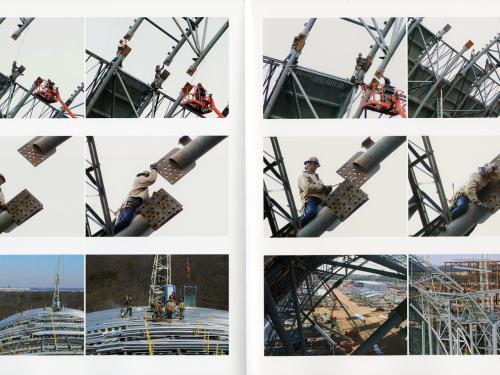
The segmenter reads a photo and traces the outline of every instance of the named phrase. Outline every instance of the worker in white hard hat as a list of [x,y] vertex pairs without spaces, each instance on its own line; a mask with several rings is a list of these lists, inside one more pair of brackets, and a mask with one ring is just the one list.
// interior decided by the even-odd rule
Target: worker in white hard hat
[[4,210],[6,210],[6,203],[4,195],[2,191],[1,186],[2,185],[6,182],[6,180],[3,174],[0,174],[0,212]]
[[303,227],[313,220],[327,196],[332,190],[332,185],[325,185],[321,180],[315,170],[321,166],[317,157],[311,157],[304,162],[305,169],[298,180],[298,184],[300,196],[302,203],[300,222],[301,227]]
[[129,225],[133,218],[137,209],[143,204],[145,200],[149,198],[149,187],[155,183],[157,178],[157,163],[150,164],[150,170],[137,174],[132,186],[132,188],[119,210],[119,213],[114,225],[114,233],[117,233]]
[[490,162],[477,169],[479,170],[472,174],[466,184],[459,189],[451,200],[451,205],[450,209],[452,221],[463,215],[467,211],[468,207],[471,202],[475,205],[481,207],[487,207],[487,204],[480,201],[477,195],[483,189],[492,181],[498,179],[498,165],[494,162]]

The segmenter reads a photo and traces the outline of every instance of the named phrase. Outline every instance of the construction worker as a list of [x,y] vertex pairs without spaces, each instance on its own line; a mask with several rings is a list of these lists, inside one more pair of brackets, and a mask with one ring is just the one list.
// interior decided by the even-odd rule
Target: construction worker
[[6,181],[5,176],[4,178],[3,174],[0,174],[0,212],[6,210],[7,208],[5,198],[1,188],[1,184],[2,186]]
[[480,201],[477,195],[483,189],[492,181],[498,179],[498,167],[494,162],[490,162],[479,168],[478,171],[472,174],[466,184],[461,187],[450,201],[452,204],[450,208],[452,221],[463,215],[467,210],[470,202],[479,207],[488,207],[486,204]]
[[204,100],[206,96],[207,93],[205,88],[204,87],[201,83],[198,83],[197,86],[197,92],[199,96],[199,100]]
[[[293,51],[296,51],[300,53],[305,44],[305,35],[302,31],[296,36],[294,38],[291,46],[291,50],[287,56],[284,60],[284,63],[288,62],[287,61],[291,56]],[[296,64],[298,64],[298,58],[297,56]]]
[[301,200],[303,205],[301,209],[300,225],[303,227],[309,223],[317,214],[321,205],[328,195],[332,190],[332,186],[323,183],[316,172],[316,170],[321,166],[317,157],[311,157],[304,162],[305,168],[298,180],[298,184]]
[[183,297],[180,297],[178,306],[179,312],[179,318],[180,320],[184,320],[185,305]]
[[383,77],[384,79],[384,97],[385,101],[387,101],[391,102],[392,100],[392,96],[394,95],[395,91],[394,86],[391,85],[391,80],[387,77]]
[[172,319],[172,318],[175,308],[173,300],[170,297],[166,305],[166,319],[168,323],[170,323]]
[[[117,48],[116,55],[111,62],[112,65],[116,60],[117,60],[124,50],[128,45],[128,40],[124,38],[122,38],[121,40],[120,38]],[[120,61],[119,67],[122,67],[122,63]]]
[[151,86],[154,89],[160,89],[162,88],[160,84],[161,74],[164,67],[165,66],[156,65],[155,70],[154,80]]
[[357,58],[356,59],[356,66],[360,66],[361,67],[363,63],[364,59],[362,55],[362,53],[359,53]]
[[149,198],[149,186],[153,185],[157,178],[157,163],[150,164],[150,170],[137,174],[132,186],[132,188],[119,210],[119,213],[114,225],[114,233],[118,233],[130,224],[135,214],[135,211],[143,204],[145,200]]
[[355,72],[353,78],[354,78],[353,83],[357,84],[358,85],[363,84],[364,80],[365,72],[366,71],[362,70],[361,65],[356,65],[355,70]]

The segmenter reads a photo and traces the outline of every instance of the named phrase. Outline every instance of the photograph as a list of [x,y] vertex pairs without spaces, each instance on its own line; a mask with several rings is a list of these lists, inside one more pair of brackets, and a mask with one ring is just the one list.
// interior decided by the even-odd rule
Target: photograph
[[83,236],[82,220],[83,204],[83,178],[80,171],[83,164],[83,141],[82,137],[57,136],[21,137],[0,136],[0,235],[15,236]]
[[229,18],[212,17],[114,18],[98,17],[100,18],[86,18],[86,61],[86,118],[226,118],[229,114]]
[[411,355],[500,355],[500,254],[432,254],[430,255],[409,255],[409,351]]
[[410,236],[493,236],[499,234],[500,216],[495,215],[500,207],[500,161],[499,146],[500,138],[495,136],[483,137],[421,136],[423,137],[410,137],[408,143],[408,228]]
[[407,255],[308,255],[306,256],[264,256],[264,356],[373,355],[407,355]]
[[85,223],[87,237],[144,237],[152,235],[197,236],[227,236],[229,221],[229,209],[228,205],[229,183],[228,141],[226,136],[171,137],[92,137],[87,137],[85,174],[86,178],[85,192],[86,196]]
[[0,255],[0,355],[84,355],[84,257],[80,255]]
[[487,17],[475,18],[467,17],[453,18],[411,17],[408,21],[408,98],[409,118],[495,118],[499,116],[500,110],[500,39],[499,26],[500,18]]
[[406,35],[406,18],[399,17],[381,18],[311,18],[307,19],[291,18],[263,18],[263,119],[292,119],[407,118],[406,104],[407,80],[405,63]]
[[229,355],[229,257],[225,255],[158,255],[87,255],[86,260],[86,355]]
[[[352,236],[393,236],[406,234],[405,209],[406,194],[405,167],[405,152],[406,136],[366,137],[329,137],[270,137],[264,139],[264,161],[263,168],[264,190],[264,237],[289,237]],[[380,215],[384,215],[384,220],[377,220]]]
[[65,17],[51,18],[38,17],[0,18],[0,43],[2,50],[0,57],[0,119],[15,118],[84,118],[84,23],[83,18],[69,18]]

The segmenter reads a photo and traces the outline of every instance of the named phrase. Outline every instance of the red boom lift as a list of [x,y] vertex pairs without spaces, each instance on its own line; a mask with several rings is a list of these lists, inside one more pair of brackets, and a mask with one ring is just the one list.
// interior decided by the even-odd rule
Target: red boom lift
[[184,99],[181,103],[182,106],[188,108],[194,112],[198,114],[203,115],[213,112],[220,118],[225,118],[225,116],[219,111],[214,102],[211,94],[208,94],[203,86],[199,83],[198,85],[194,86],[188,84],[183,88],[185,94]]
[[362,86],[363,93],[361,101],[361,105],[363,109],[372,111],[391,116],[395,116],[399,115],[403,118],[407,118],[405,109],[406,97],[403,92],[390,85],[380,84],[375,84],[371,84]]
[[77,116],[75,115],[61,98],[57,87],[56,87],[54,82],[49,79],[45,80],[39,77],[38,77],[34,84],[35,84],[35,88],[32,94],[44,102],[49,104],[59,102],[66,112],[73,118],[77,118]]

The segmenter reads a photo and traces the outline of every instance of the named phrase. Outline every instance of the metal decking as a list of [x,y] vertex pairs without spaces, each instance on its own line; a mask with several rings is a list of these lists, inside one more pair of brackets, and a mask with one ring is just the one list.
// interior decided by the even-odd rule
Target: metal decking
[[150,354],[151,350],[155,354],[169,354],[173,355],[188,354],[208,355],[229,353],[229,319],[227,311],[196,307],[186,307],[184,320],[180,320],[175,316],[171,323],[163,322],[152,322],[151,308],[143,306],[141,307],[134,307],[132,317],[121,318],[120,309],[112,309],[87,314],[87,324],[86,353],[99,355],[114,354],[141,355]]
[[84,348],[84,312],[76,309],[64,308],[60,311],[54,311],[49,307],[47,308],[39,308],[26,311],[11,316],[1,321],[0,322],[0,355],[15,355],[22,354],[45,355],[55,354],[60,355],[82,355]]
[[[335,118],[339,116],[339,111],[352,89],[352,85],[348,80],[317,71],[296,65],[293,70],[314,108],[319,118]],[[272,110],[270,118],[276,119],[281,118],[296,119],[301,118],[305,119],[310,118],[315,118],[308,105],[304,96],[298,88],[290,75],[285,82],[276,102]],[[277,69],[283,74],[282,67],[284,62],[275,58],[264,56],[263,61],[265,65],[268,65],[273,72]]]

